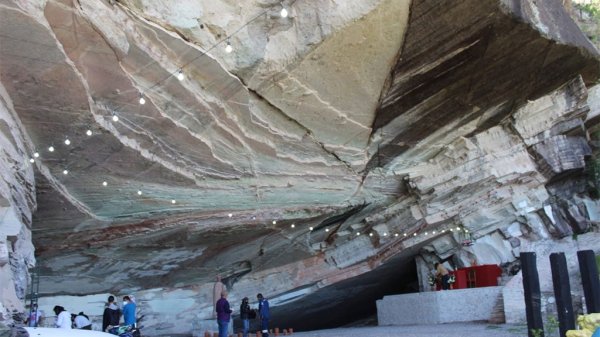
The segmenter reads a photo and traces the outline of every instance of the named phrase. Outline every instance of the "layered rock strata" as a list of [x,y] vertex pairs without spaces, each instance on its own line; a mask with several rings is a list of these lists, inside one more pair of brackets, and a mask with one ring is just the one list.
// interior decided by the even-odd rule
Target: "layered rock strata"
[[[230,291],[232,303],[263,291],[271,300],[278,323],[313,328],[344,323],[374,310],[374,300],[389,292],[416,290],[432,262],[442,259],[457,268],[475,263],[512,263],[523,241],[548,241],[595,229],[598,204],[589,186],[598,183],[590,173],[589,158],[595,158],[595,138],[588,135],[597,128],[597,89],[589,89],[599,76],[598,53],[563,10],[560,1],[463,0],[459,1],[285,1],[290,17],[279,18],[280,2],[180,1],[0,1],[1,80],[19,131],[32,141],[14,146],[24,162],[38,150],[34,176],[39,207],[32,225],[41,276],[42,307],[48,312],[57,303],[72,311],[100,314],[106,294],[136,294],[147,333],[157,335],[187,334],[193,327],[166,323],[211,318],[212,280],[219,273]],[[339,308],[327,322],[318,319],[326,309]],[[224,52],[225,38],[231,35],[232,54]],[[31,194],[34,180],[19,187]],[[34,260],[20,259],[21,271]],[[16,202],[32,210],[34,202]],[[183,69],[184,80],[175,78],[179,69]]]
[[28,269],[35,264],[34,249],[32,242],[32,214],[36,209],[35,187],[33,168],[28,157],[28,152],[31,148],[30,142],[22,132],[23,127],[15,113],[12,102],[4,87],[0,84],[0,231],[0,326],[11,324],[13,320],[13,314],[24,312],[24,303],[29,277]]

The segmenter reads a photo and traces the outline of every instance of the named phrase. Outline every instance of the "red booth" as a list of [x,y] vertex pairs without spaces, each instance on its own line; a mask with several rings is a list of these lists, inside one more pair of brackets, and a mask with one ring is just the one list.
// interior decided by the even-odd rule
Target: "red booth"
[[498,277],[500,277],[502,272],[500,267],[496,265],[480,265],[465,268],[461,268],[449,273],[455,275],[455,281],[452,285],[452,289],[458,289],[482,287],[494,286],[498,286]]

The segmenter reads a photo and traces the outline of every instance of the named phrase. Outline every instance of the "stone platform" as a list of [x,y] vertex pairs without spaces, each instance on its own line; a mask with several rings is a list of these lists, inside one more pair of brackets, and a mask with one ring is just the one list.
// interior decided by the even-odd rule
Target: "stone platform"
[[460,322],[485,321],[489,320],[502,293],[503,287],[486,287],[482,288],[461,289],[444,291],[426,292],[387,296],[376,302],[377,308],[378,324],[382,326],[389,325],[415,325]]
[[506,337],[527,336],[527,328],[523,325],[493,325],[477,323],[452,323],[450,324],[426,325],[398,326],[347,328],[343,328],[294,333],[293,336],[300,337],[401,337],[440,337],[438,336],[451,337],[480,336],[493,337]]

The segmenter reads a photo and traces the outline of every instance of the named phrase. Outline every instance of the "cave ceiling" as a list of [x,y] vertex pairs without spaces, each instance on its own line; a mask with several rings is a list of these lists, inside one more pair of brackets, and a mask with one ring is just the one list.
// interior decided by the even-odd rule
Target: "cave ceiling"
[[[0,81],[29,139],[28,155],[41,154],[34,162],[37,200],[32,229],[45,294],[84,294],[114,290],[125,285],[133,289],[188,285],[212,281],[220,273],[231,286],[246,275],[299,269],[293,265],[325,258],[329,263],[288,282],[279,292],[317,282],[331,283],[365,273],[406,247],[397,234],[428,225],[407,205],[393,206],[423,191],[409,179],[445,170],[438,157],[460,141],[506,123],[520,106],[548,94],[575,78],[586,85],[598,79],[598,54],[556,1],[462,0],[284,1],[291,15],[281,18],[279,1],[182,1],[0,0]],[[383,214],[390,223],[386,230],[373,233]],[[330,259],[355,253],[358,257],[352,264]],[[359,242],[342,253],[329,253],[337,247],[346,247],[349,241]],[[352,250],[369,246],[367,253]],[[229,42],[234,52],[224,51]],[[67,276],[77,275],[77,284]],[[176,77],[181,68],[183,81]]]

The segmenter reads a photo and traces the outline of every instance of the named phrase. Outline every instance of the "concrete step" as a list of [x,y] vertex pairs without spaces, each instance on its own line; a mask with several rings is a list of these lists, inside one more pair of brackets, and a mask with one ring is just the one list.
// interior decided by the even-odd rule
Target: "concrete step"
[[504,302],[503,297],[501,292],[497,299],[488,322],[494,324],[498,324],[505,323],[506,318],[505,317],[504,306]]

